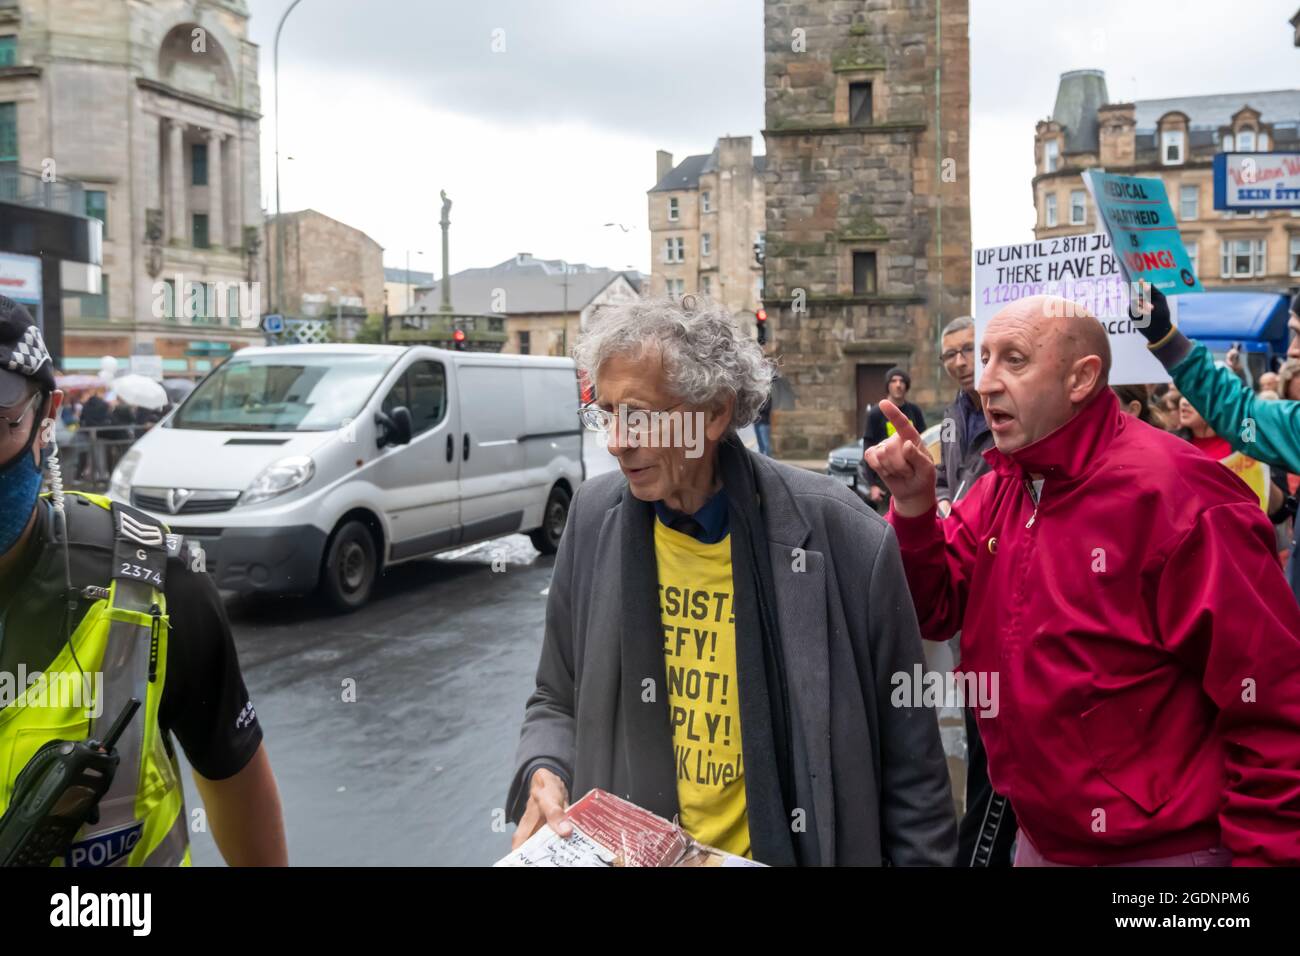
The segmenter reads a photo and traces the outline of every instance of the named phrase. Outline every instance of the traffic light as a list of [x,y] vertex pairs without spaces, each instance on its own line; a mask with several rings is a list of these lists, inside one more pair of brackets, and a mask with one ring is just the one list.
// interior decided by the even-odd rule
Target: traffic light
[[466,350],[466,335],[463,329],[457,327],[453,332],[453,339],[454,349],[461,351]]
[[755,315],[757,327],[757,340],[760,345],[766,344],[767,340],[767,314],[765,309],[760,307],[757,311]]

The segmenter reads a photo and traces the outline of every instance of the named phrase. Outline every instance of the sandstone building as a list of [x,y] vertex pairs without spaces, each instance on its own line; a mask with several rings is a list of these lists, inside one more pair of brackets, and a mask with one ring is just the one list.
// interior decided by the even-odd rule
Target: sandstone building
[[752,137],[720,137],[711,153],[689,156],[674,166],[672,154],[660,149],[656,156],[656,184],[647,192],[652,261],[651,288],[653,295],[702,293],[724,304],[752,334],[755,313],[762,303],[761,268],[754,247],[761,242],[765,215],[763,183],[764,156],[752,156]]
[[849,438],[860,436],[864,407],[884,397],[884,372],[892,365],[906,366],[913,380],[912,399],[928,410],[939,408],[952,396],[938,360],[938,334],[946,320],[969,312],[970,258],[969,187],[969,57],[967,0],[918,5],[897,0],[812,0],[800,3],[765,0],[766,100],[766,226],[765,301],[788,392],[788,407],[777,405],[772,427],[778,455],[817,457]]
[[99,294],[72,294],[63,298],[65,370],[98,370],[101,355],[112,355],[124,364],[132,354],[161,354],[165,375],[198,376],[237,347],[263,341],[258,329],[242,327],[241,312],[255,316],[261,309],[258,268],[260,233],[258,49],[248,38],[249,9],[245,0],[0,0],[0,162],[84,183],[84,214],[103,221],[103,284]]
[[1079,70],[1062,74],[1052,115],[1036,125],[1034,191],[1037,238],[1102,231],[1081,173],[1089,167],[1102,166],[1108,171],[1161,178],[1200,282],[1207,288],[1254,289],[1283,292],[1300,286],[1300,211],[1215,211],[1212,164],[1216,152],[1300,151],[1300,90],[1268,91],[1109,103],[1104,73],[1097,70]]
[[[266,221],[263,251],[268,301],[292,318],[329,319],[335,329],[334,341],[351,341],[368,315],[382,315],[385,295],[385,271],[382,263],[383,247],[364,232],[311,209],[269,216]],[[283,223],[283,278],[277,278],[277,249]]]

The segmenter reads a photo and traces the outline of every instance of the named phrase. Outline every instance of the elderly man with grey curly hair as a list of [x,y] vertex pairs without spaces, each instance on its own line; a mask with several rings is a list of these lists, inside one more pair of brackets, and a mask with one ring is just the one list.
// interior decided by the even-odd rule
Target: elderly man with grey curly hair
[[951,865],[957,848],[954,809],[935,714],[921,707],[892,706],[900,673],[909,681],[921,670],[922,647],[896,541],[887,524],[837,481],[748,452],[735,433],[754,419],[767,397],[773,372],[757,343],[742,336],[725,308],[689,297],[631,301],[601,310],[578,342],[575,358],[595,388],[595,400],[581,411],[586,427],[604,432],[620,467],[580,486],[556,557],[535,689],[527,703],[508,804],[518,846],[544,824],[567,837],[566,806],[593,788],[602,788],[681,824],[696,840],[756,861],[776,865]]

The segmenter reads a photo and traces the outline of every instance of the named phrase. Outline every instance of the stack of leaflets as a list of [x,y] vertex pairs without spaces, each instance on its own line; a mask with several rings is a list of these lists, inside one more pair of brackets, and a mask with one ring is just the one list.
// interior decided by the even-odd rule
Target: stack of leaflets
[[498,862],[497,866],[570,867],[708,867],[763,866],[759,863],[698,843],[677,825],[603,790],[592,789],[564,813],[574,829],[568,838],[562,838],[545,824],[523,844]]

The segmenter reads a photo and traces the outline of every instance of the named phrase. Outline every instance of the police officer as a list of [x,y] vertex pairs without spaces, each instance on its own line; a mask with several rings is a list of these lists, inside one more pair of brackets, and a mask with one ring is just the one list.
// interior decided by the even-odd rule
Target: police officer
[[[196,551],[145,513],[97,496],[62,493],[57,459],[51,461],[53,424],[63,397],[56,389],[51,359],[27,310],[0,295],[0,813],[9,805],[18,773],[45,742],[56,739],[86,739],[104,732],[132,696],[144,703],[117,744],[121,761],[111,787],[100,803],[98,819],[80,830],[63,860],[68,866],[189,865],[188,828],[204,818],[187,812],[172,736],[179,741],[191,765],[213,838],[230,865],[285,865],[287,858],[280,801],[259,724],[244,685],[223,604]],[[41,497],[42,470],[48,471],[54,494]]]

